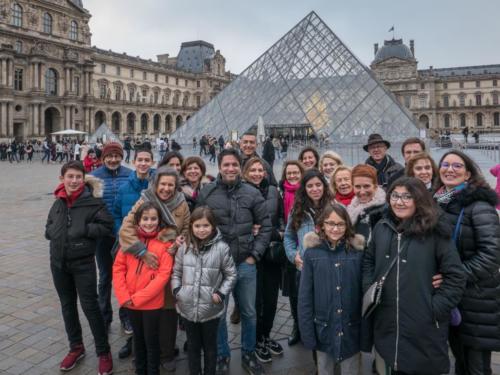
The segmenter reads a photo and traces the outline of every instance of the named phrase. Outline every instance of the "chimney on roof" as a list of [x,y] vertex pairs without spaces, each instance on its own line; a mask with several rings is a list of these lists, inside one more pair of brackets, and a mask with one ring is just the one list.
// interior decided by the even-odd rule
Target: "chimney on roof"
[[378,51],[378,47],[379,47],[378,43],[375,43],[374,46],[374,55],[376,55]]
[[414,40],[410,40],[410,49],[413,56],[415,57],[414,42]]

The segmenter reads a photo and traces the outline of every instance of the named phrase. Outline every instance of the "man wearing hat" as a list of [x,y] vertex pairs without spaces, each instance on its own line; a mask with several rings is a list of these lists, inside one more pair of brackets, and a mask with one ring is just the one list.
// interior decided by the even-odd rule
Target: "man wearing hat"
[[383,139],[383,137],[379,134],[374,133],[369,135],[367,144],[363,146],[363,149],[370,154],[370,156],[365,163],[374,167],[377,171],[378,185],[387,190],[389,186],[389,183],[394,175],[400,174],[404,167],[395,161],[387,152],[391,145],[388,141]]
[[[101,156],[103,165],[91,173],[94,176],[103,181],[103,198],[110,214],[113,214],[113,209],[116,197],[121,186],[127,183],[129,175],[134,171],[121,165],[124,155],[122,145],[116,142],[110,142],[103,147]],[[112,271],[113,260],[111,252],[116,239],[116,234],[119,228],[114,228],[113,235],[101,238],[97,243],[96,258],[99,271],[99,278],[98,289],[99,305],[107,328],[111,324],[113,316],[111,304],[111,293]],[[120,316],[123,325],[123,319],[127,319],[127,316]]]

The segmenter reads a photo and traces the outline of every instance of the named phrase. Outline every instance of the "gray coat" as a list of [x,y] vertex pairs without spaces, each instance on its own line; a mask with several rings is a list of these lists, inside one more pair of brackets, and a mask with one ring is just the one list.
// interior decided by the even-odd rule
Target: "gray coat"
[[216,236],[211,240],[200,250],[191,246],[185,251],[179,250],[176,255],[173,273],[171,280],[171,286],[177,300],[176,306],[179,313],[183,318],[193,322],[205,322],[219,317],[223,314],[224,303],[216,304],[212,302],[212,295],[216,292],[220,293],[227,299],[236,281],[236,268],[229,247],[223,240],[221,233],[218,230]]

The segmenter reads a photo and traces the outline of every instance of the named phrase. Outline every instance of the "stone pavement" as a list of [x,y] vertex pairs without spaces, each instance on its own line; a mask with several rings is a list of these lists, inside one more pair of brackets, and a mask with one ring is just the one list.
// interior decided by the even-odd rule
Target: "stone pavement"
[[[52,192],[58,181],[60,165],[42,165],[37,161],[31,165],[0,163],[0,225],[2,232],[0,239],[0,320],[0,374],[57,374],[59,363],[68,350],[58,299],[53,286],[49,269],[48,244],[43,235],[47,213],[53,201]],[[265,366],[268,374],[313,374],[311,354],[299,345],[289,349],[285,340],[291,329],[291,319],[287,299],[280,299],[272,337],[281,342],[285,349],[284,357],[275,359],[272,364]],[[119,326],[118,318],[115,313],[115,320],[111,326],[110,341],[114,358],[116,374],[133,374],[131,360],[118,360],[117,352],[126,339]],[[96,372],[97,360],[94,354],[94,347],[86,319],[81,312],[81,318],[87,351],[87,356],[71,374],[87,374]],[[228,324],[233,357],[230,374],[242,374],[239,359],[239,326]],[[187,374],[187,363],[184,353],[180,353],[177,374]],[[473,154],[483,169],[492,167],[483,156]],[[494,374],[500,374],[500,355],[494,354]],[[365,373],[369,373],[371,357],[365,356],[364,363]],[[181,349],[186,336],[181,332],[178,338],[178,344]],[[280,176],[280,165],[274,167],[276,175]],[[215,165],[208,168],[210,173],[215,173]]]

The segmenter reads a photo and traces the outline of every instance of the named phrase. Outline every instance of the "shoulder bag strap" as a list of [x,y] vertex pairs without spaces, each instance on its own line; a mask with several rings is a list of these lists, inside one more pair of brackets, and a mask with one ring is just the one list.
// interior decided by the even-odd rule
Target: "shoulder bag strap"
[[465,208],[463,207],[460,212],[457,222],[455,226],[452,239],[457,247],[458,249],[458,240],[459,236]]

